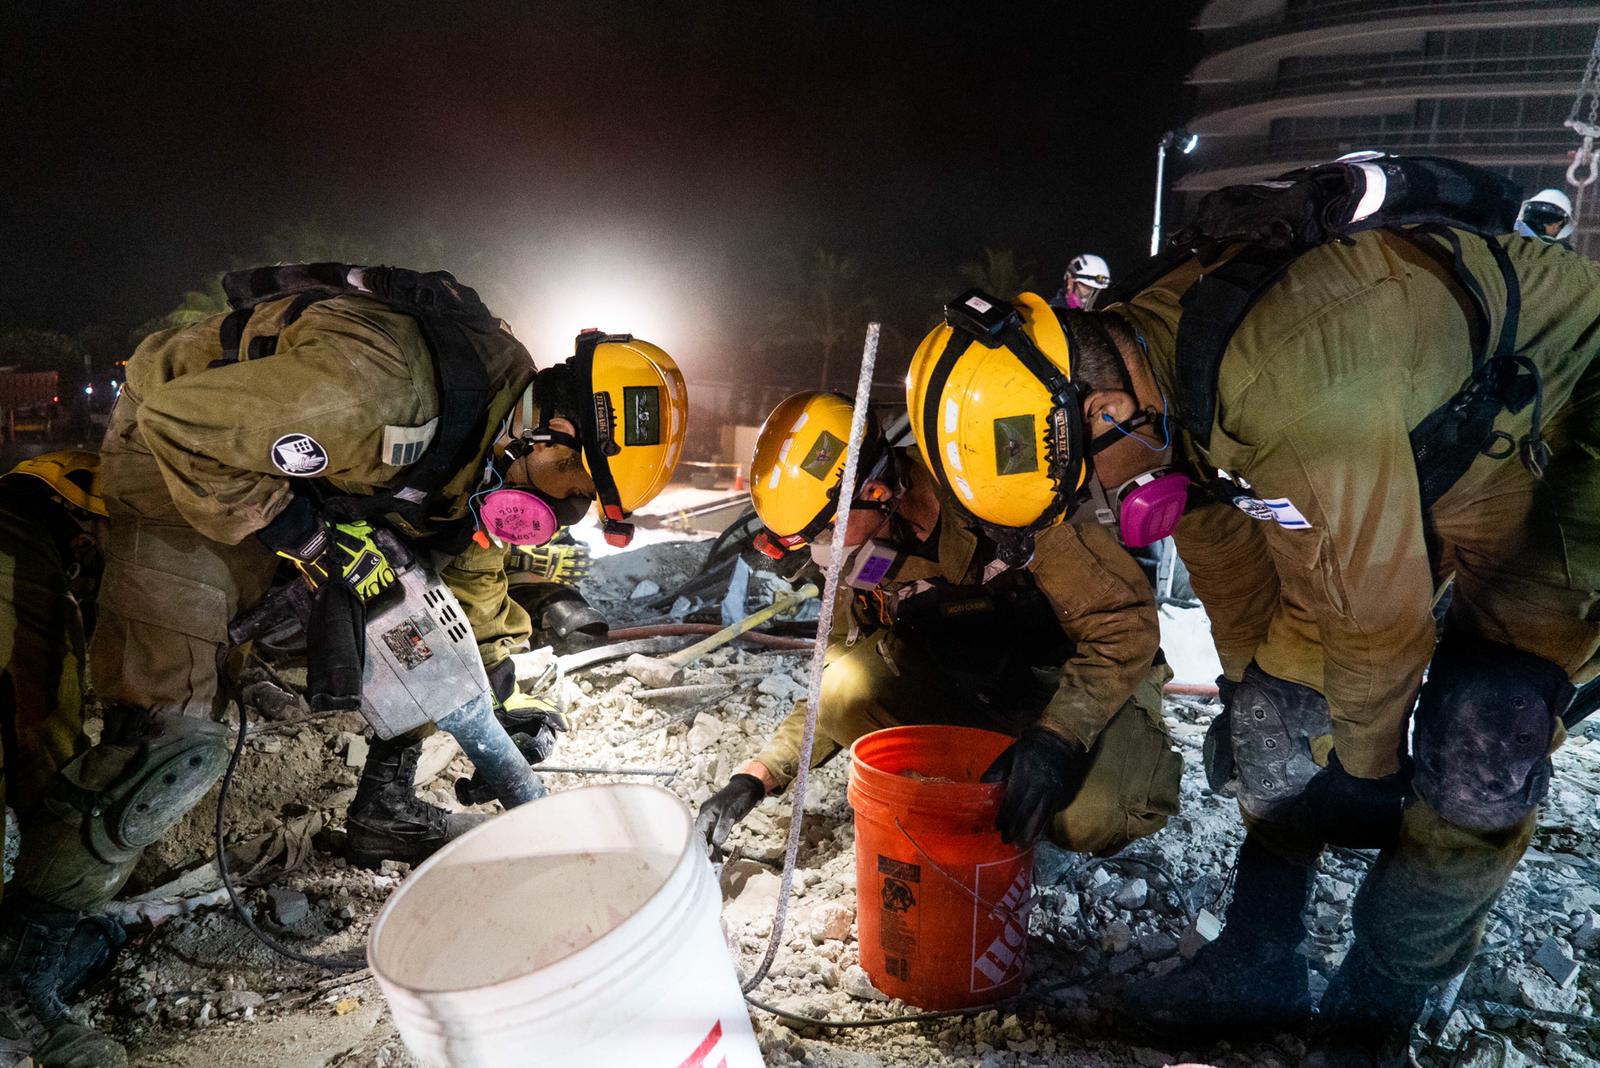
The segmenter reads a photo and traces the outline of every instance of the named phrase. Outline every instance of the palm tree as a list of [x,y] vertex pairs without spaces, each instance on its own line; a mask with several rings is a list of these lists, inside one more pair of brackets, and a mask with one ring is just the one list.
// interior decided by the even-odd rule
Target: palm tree
[[857,332],[863,329],[876,308],[876,299],[867,291],[859,265],[851,257],[820,248],[805,262],[797,265],[791,299],[779,302],[772,314],[776,345],[808,349],[821,355],[820,386],[827,389],[834,358]]
[[1017,294],[1033,287],[1035,264],[1031,261],[1019,261],[1015,249],[998,249],[985,247],[982,260],[965,263],[958,269],[961,276],[972,285],[994,296],[1008,301],[1014,299]]

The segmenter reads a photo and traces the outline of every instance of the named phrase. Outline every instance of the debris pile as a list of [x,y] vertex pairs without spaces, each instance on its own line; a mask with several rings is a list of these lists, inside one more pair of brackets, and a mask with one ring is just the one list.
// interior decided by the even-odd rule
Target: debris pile
[[[1118,993],[1129,981],[1175,968],[1218,932],[1240,828],[1232,800],[1211,795],[1199,767],[1200,743],[1215,704],[1170,699],[1166,714],[1186,758],[1181,817],[1118,857],[1099,859],[1039,849],[1026,996],[986,1011],[881,1027],[834,1028],[803,1021],[856,1022],[918,1013],[874,989],[861,965],[855,936],[856,882],[843,758],[812,778],[785,949],[753,997],[787,1015],[751,1011],[769,1065],[1017,1066],[1067,1063],[1095,1068],[1151,1068],[1193,1060],[1221,1066],[1292,1066],[1304,1048],[1295,1037],[1239,1048],[1188,1050],[1147,1045],[1113,1017]],[[205,1068],[215,1065],[412,1065],[367,974],[337,976],[280,958],[256,942],[227,910],[210,867],[208,802],[142,866],[136,886],[146,898],[118,906],[134,940],[87,1000],[94,1022],[130,1044],[136,1064]],[[1492,917],[1486,943],[1448,1016],[1433,1024],[1442,1050],[1425,1064],[1578,1066],[1600,1063],[1600,1032],[1584,1025],[1600,998],[1595,962],[1600,942],[1600,743],[1580,734],[1558,753],[1556,781],[1535,842]],[[228,812],[232,855],[257,923],[305,953],[357,952],[379,907],[409,869],[391,863],[376,873],[350,867],[337,854],[362,744],[360,720],[344,715],[301,722],[304,710],[264,688],[251,695],[264,728],[248,746]],[[696,807],[720,787],[804,693],[807,655],[733,645],[687,668],[684,694],[655,696],[614,663],[563,681],[571,723],[550,764],[664,769],[653,778]],[[733,834],[721,873],[729,947],[747,973],[761,957],[771,927],[791,806],[788,796],[765,800]],[[692,574],[705,547],[679,542],[599,560],[584,592],[620,626],[652,616],[633,595],[646,579],[669,593]],[[1335,849],[1326,856],[1309,918],[1314,990],[1319,993],[1348,945],[1351,907],[1370,855]],[[456,809],[453,782],[471,770],[447,736],[438,736],[419,769],[430,801]],[[550,789],[634,778],[548,773]],[[753,602],[771,580],[755,576]]]

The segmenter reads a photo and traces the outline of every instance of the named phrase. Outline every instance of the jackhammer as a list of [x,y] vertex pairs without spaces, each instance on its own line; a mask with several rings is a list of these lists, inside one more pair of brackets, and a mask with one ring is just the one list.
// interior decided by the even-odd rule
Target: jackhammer
[[[431,722],[454,736],[491,792],[508,809],[545,795],[545,786],[494,715],[493,693],[463,608],[442,580],[390,532],[379,529],[373,538],[395,570],[396,583],[365,605],[346,587],[326,587],[314,594],[299,577],[274,589],[258,606],[235,619],[228,630],[232,646],[300,626],[307,638],[308,676],[327,684],[312,700],[314,710],[357,708],[379,737],[388,740]],[[235,914],[255,937],[279,955],[303,963],[347,973],[365,966],[365,956],[325,956],[303,953],[281,943],[259,927],[240,898],[228,870],[224,832],[226,798],[247,738],[247,710],[239,699],[240,729],[220,788],[214,828],[218,872]]]
[[367,606],[354,599],[317,598],[300,578],[277,587],[255,608],[237,617],[228,630],[233,646],[276,632],[296,620],[307,634],[308,657],[321,658],[321,675],[343,681],[346,694],[324,699],[323,708],[357,708],[380,739],[389,740],[430,723],[453,735],[495,797],[508,809],[545,795],[544,785],[494,714],[494,696],[463,608],[446,584],[391,532],[379,528],[373,538],[395,569],[396,583]]

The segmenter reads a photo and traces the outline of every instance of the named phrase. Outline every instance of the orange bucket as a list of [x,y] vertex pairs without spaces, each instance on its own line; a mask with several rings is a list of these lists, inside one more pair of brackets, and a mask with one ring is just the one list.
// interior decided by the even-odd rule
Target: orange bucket
[[1014,739],[1002,734],[969,727],[925,725],[889,728],[863,736],[852,745],[848,797],[854,813],[860,960],[877,989],[924,1009],[956,1009],[987,1004],[1016,994],[1023,980],[1033,852],[1003,843],[994,825],[1004,787],[978,782],[981,775]]

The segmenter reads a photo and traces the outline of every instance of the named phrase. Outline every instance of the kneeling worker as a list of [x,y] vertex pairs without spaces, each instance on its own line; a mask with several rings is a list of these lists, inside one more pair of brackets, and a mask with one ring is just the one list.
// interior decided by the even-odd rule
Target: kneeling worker
[[[989,772],[1008,784],[997,826],[1007,841],[1031,843],[1047,835],[1065,849],[1105,855],[1158,830],[1177,812],[1181,763],[1161,723],[1161,691],[1172,672],[1158,660],[1159,630],[1152,594],[1143,572],[1113,536],[1097,526],[1056,528],[1039,541],[1037,554],[1019,566],[1009,566],[911,449],[891,447],[870,420],[859,463],[862,476],[842,548],[830,542],[852,412],[850,401],[831,393],[801,393],[782,402],[762,428],[751,470],[754,505],[770,536],[791,549],[809,543],[814,558],[844,551],[850,588],[838,604],[824,673],[814,767],[873,730],[907,724],[944,723],[998,730],[1018,738]],[[784,721],[762,751],[701,807],[696,826],[712,848],[768,794],[784,788],[797,772],[806,709],[801,704]]]

